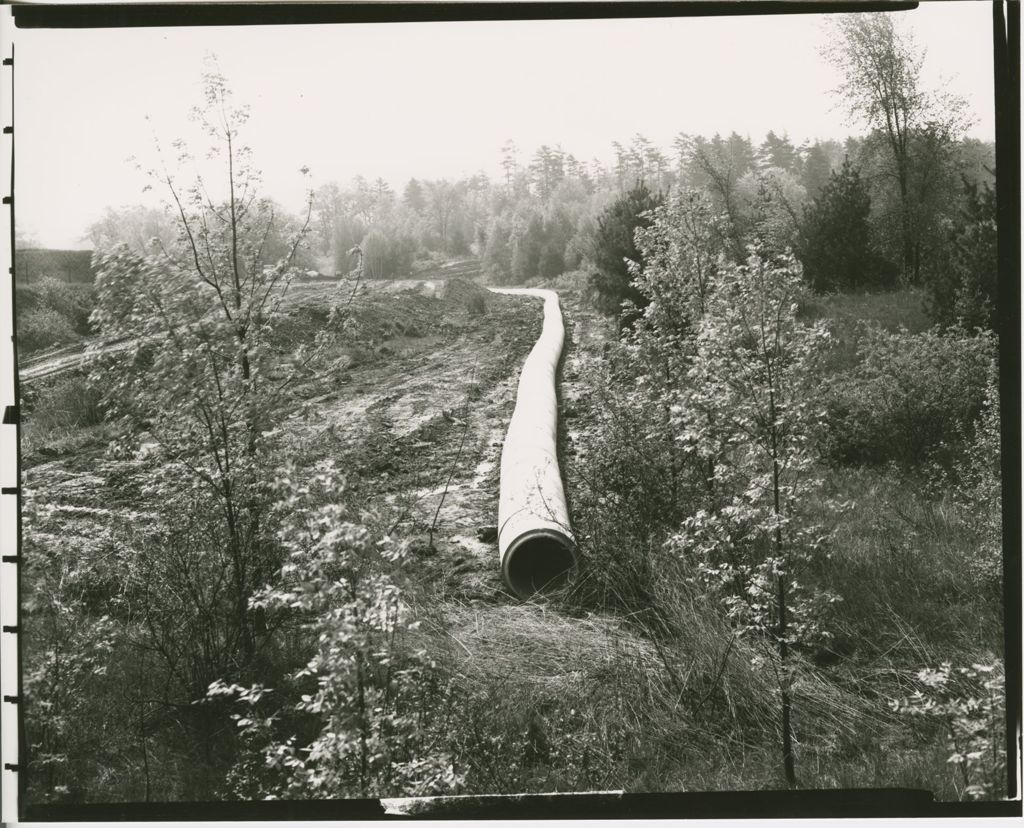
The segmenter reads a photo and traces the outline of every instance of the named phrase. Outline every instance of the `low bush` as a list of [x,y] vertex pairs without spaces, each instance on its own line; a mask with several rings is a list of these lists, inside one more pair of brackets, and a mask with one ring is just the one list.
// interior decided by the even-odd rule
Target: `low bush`
[[944,334],[935,329],[916,334],[901,330],[894,333],[868,325],[857,346],[859,361],[854,367],[833,377],[823,390],[826,421],[822,446],[823,456],[836,463],[880,465],[891,461],[906,465],[917,465],[930,459],[948,460],[949,451],[971,432],[984,402],[987,371],[996,349],[993,337],[983,333],[971,334],[956,328]]
[[86,780],[93,778],[104,753],[109,757],[114,740],[105,738],[106,718],[97,698],[109,693],[108,663],[118,632],[110,616],[90,614],[85,597],[91,572],[64,549],[59,556],[46,548],[53,540],[44,533],[46,518],[37,518],[30,498],[23,515],[27,589],[23,606],[32,623],[26,624],[26,654],[23,681],[25,699],[25,732],[29,753],[26,771],[32,800],[82,801]]
[[103,411],[100,391],[81,374],[65,374],[48,383],[31,396],[31,405],[26,407],[31,414],[32,421],[40,428],[72,427],[77,426],[85,427],[97,425],[103,421]]
[[37,284],[17,287],[17,331],[19,346],[24,353],[76,341],[80,337],[89,333],[89,318],[93,305],[92,285],[72,285],[51,277],[46,277]]
[[408,559],[406,545],[392,540],[369,513],[356,517],[337,501],[345,486],[331,462],[325,462],[311,475],[291,466],[282,471],[277,484],[283,518],[279,539],[289,555],[281,569],[279,583],[256,596],[251,605],[267,614],[270,626],[298,625],[316,645],[306,664],[291,673],[269,704],[261,703],[268,690],[258,684],[248,688],[219,681],[210,684],[208,699],[236,697],[245,711],[235,715],[244,749],[227,782],[232,794],[247,798],[427,795],[450,792],[460,781],[443,746],[445,681],[432,657],[409,640],[416,626],[402,587],[403,571]]
[[69,450],[91,440],[91,432],[103,430],[94,428],[105,422],[100,392],[81,374],[61,375],[55,379],[22,388],[22,403],[25,415],[20,434],[23,453],[28,454],[41,447],[55,448],[58,444]]
[[579,269],[577,270],[568,270],[561,273],[553,280],[552,287],[562,293],[572,293],[589,297],[593,278],[592,272],[587,270]]
[[916,674],[919,687],[911,697],[892,703],[894,709],[909,715],[922,717],[940,723],[945,733],[951,753],[947,762],[956,768],[959,778],[955,784],[958,796],[962,799],[975,800],[1006,796],[1006,747],[1005,674],[1002,661],[990,659],[985,662],[954,668],[950,662],[943,662],[939,668],[924,668]]
[[954,480],[950,474],[940,477],[939,483],[948,482],[952,484],[953,496],[967,524],[975,533],[977,550],[968,567],[970,574],[988,588],[997,606],[1002,606],[1002,560],[1003,546],[1002,523],[1001,426],[1001,410],[996,365],[993,361],[990,368],[985,394],[984,407],[973,436],[967,444],[964,460]]
[[[578,444],[582,456],[573,466],[573,506],[575,531],[584,560],[583,577],[576,582],[570,595],[571,603],[583,610],[605,609],[648,616],[657,611],[652,602],[652,587],[658,576],[650,567],[650,558],[685,515],[686,495],[693,486],[692,476],[684,466],[681,448],[668,425],[670,413],[658,400],[647,383],[635,384],[621,370],[596,370],[588,384],[600,389],[587,404],[594,410],[595,425]],[[625,346],[616,345],[615,355]]]
[[20,351],[28,353],[54,346],[67,344],[76,341],[78,337],[70,320],[53,308],[45,307],[38,307],[17,315],[17,339]]

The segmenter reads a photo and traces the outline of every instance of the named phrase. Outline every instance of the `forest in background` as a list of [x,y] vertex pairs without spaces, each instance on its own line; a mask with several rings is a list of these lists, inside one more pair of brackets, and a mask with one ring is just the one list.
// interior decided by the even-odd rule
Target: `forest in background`
[[[519,285],[580,269],[600,284],[602,263],[631,254],[631,218],[671,192],[689,188],[705,190],[728,219],[729,251],[736,256],[755,240],[795,252],[818,293],[917,286],[926,292],[932,318],[945,324],[959,317],[969,324],[985,323],[994,301],[995,275],[976,285],[973,264],[958,260],[960,246],[995,220],[994,145],[959,135],[963,123],[929,124],[929,133],[907,146],[905,163],[897,159],[882,129],[844,141],[807,141],[799,147],[771,130],[759,146],[737,133],[707,137],[680,134],[668,153],[638,134],[627,144],[613,144],[616,160],[610,170],[594,160],[585,165],[560,147],[541,146],[526,161],[511,141],[501,149],[505,180],[494,181],[481,174],[455,181],[412,178],[398,194],[382,179],[325,184],[315,190],[309,236],[295,263],[304,271],[337,276],[352,272],[357,261],[350,251],[358,244],[364,253],[366,279],[408,278],[451,259],[477,257],[492,284]],[[33,266],[23,248],[19,256],[25,278],[19,280],[19,337],[24,353],[74,341],[88,333],[89,294],[56,263]],[[140,206],[108,209],[87,231],[96,252],[124,243],[141,254],[151,250],[154,239],[169,245],[177,233],[173,212]],[[301,224],[277,204],[276,238],[267,239],[268,260],[281,253],[286,237]],[[617,245],[603,248],[597,238],[601,220],[609,225],[603,232],[622,236]],[[608,308],[615,309],[628,292],[623,284],[607,293]],[[907,196],[902,200],[897,164],[907,167]]]
[[[966,139],[963,103],[917,87],[921,56],[882,15],[843,18],[831,56],[845,69],[844,101],[869,127],[862,137],[797,146],[773,131],[756,147],[745,136],[679,136],[669,152],[636,135],[608,170],[546,145],[524,160],[506,144],[502,179],[411,180],[397,194],[382,180],[310,189],[306,215],[290,216],[257,193],[258,173],[237,138],[244,120],[208,114],[246,197],[214,204],[199,187],[169,179],[170,210],[114,209],[92,227],[97,282],[81,297],[57,277],[19,286],[19,341],[41,347],[87,335],[141,343],[130,361],[97,354],[89,376],[71,375],[31,390],[26,416],[27,720],[34,801],[407,795],[621,788],[637,790],[894,785],[935,789],[942,798],[997,798],[1005,793],[999,411],[994,323],[997,304],[993,146]],[[454,585],[434,524],[387,511],[425,450],[438,477],[462,458],[459,427],[532,341],[524,312],[488,296],[423,305],[418,298],[284,300],[313,271],[352,279],[357,245],[368,281],[431,274],[448,261],[475,258],[491,284],[551,284],[563,295],[570,324],[603,333],[575,340],[577,397],[563,402],[560,444],[584,566],[566,591],[541,604],[513,605],[503,596],[465,598]],[[511,331],[510,361],[481,371],[464,364],[465,397],[407,439],[382,415],[355,438],[301,428],[325,394],[345,395],[346,375],[399,361],[397,340],[475,341],[494,327]],[[209,98],[233,113],[225,79],[207,75]],[[31,479],[58,466],[62,504]]]

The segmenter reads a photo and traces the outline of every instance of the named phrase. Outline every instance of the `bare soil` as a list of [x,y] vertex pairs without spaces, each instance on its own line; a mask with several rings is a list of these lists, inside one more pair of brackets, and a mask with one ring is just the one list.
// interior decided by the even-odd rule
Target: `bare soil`
[[[297,389],[294,409],[284,423],[291,441],[304,460],[332,459],[347,477],[346,499],[356,508],[377,511],[397,537],[408,539],[422,558],[423,574],[456,600],[492,600],[503,592],[495,539],[485,530],[496,525],[501,444],[514,405],[519,369],[541,330],[541,303],[527,298],[486,294],[484,311],[470,299],[483,288],[467,282],[455,290],[436,279],[363,284],[347,309],[352,329],[343,345],[334,349],[315,381]],[[37,503],[60,510],[62,532],[67,538],[98,533],[115,521],[132,519],[135,496],[145,490],[147,478],[159,471],[144,452],[136,458],[116,458],[107,455],[105,429],[84,429],[76,440],[23,455],[23,489]],[[296,284],[288,297],[291,313],[284,336],[293,343],[311,337],[326,318],[331,302],[347,303],[352,283],[311,283]]]

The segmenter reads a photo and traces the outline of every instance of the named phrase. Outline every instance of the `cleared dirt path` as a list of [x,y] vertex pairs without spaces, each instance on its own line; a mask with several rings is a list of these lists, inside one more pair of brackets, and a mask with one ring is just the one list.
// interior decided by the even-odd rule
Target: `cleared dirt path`
[[365,361],[339,367],[322,379],[331,389],[307,399],[308,414],[294,415],[288,429],[299,438],[321,446],[349,476],[358,493],[394,527],[394,536],[408,538],[422,558],[421,569],[461,600],[493,600],[503,591],[496,542],[485,530],[497,525],[498,479],[501,448],[514,404],[520,368],[541,330],[542,307],[530,298],[487,295],[485,313],[472,312],[462,297],[431,296],[417,283],[395,299],[397,308],[414,290],[430,316],[412,335],[391,336]]
[[[353,314],[368,333],[358,333],[354,350],[339,354],[315,385],[302,390],[286,426],[292,438],[306,446],[306,458],[333,459],[347,476],[358,506],[376,509],[398,537],[409,539],[422,556],[421,567],[458,601],[512,601],[501,580],[496,538],[485,530],[497,526],[500,453],[514,404],[520,370],[541,329],[542,305],[532,298],[488,295],[484,313],[472,311],[465,297],[445,296],[445,282],[438,280],[427,290],[422,279],[403,283],[373,283],[354,301]],[[126,491],[155,471],[146,460],[107,459],[99,448],[77,454],[27,458],[23,483],[47,503],[68,509],[66,531],[73,535],[78,524],[95,532],[105,521],[102,505],[132,509]],[[567,336],[561,383],[560,454],[572,462],[573,414],[581,367],[592,344],[594,316],[578,298],[568,295],[562,301]],[[298,305],[323,308],[346,289],[344,283],[301,283],[290,299]],[[75,356],[54,354],[52,365],[67,365]]]

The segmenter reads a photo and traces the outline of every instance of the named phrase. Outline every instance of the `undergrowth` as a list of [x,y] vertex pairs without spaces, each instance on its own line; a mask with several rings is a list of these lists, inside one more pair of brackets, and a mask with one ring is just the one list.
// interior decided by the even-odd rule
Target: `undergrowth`
[[[799,647],[791,669],[794,747],[800,787],[900,786],[931,789],[940,800],[1000,796],[1004,754],[995,723],[1005,715],[1000,689],[977,690],[1000,671],[1003,627],[999,557],[998,434],[989,338],[958,332],[930,332],[916,292],[892,295],[824,297],[807,304],[804,318],[825,318],[836,342],[822,367],[828,391],[858,405],[855,431],[828,417],[818,439],[825,448],[815,473],[823,482],[805,506],[829,534],[828,555],[815,557],[804,575],[815,587],[839,597],[827,617],[827,637],[818,645]],[[659,754],[650,743],[644,761],[618,768],[622,787],[642,791],[652,777],[658,790],[778,787],[785,784],[779,771],[773,653],[737,637],[722,612],[700,588],[684,560],[667,553],[664,543],[686,510],[696,508],[700,494],[679,463],[671,436],[663,433],[656,394],[640,407],[628,376],[608,379],[617,344],[585,383],[594,390],[573,405],[587,425],[574,447],[568,473],[574,494],[574,525],[583,559],[581,571],[560,601],[571,614],[616,623],[639,643],[632,661],[647,659],[645,673],[662,676],[661,692],[675,703],[652,713],[676,752]],[[939,688],[932,704],[925,685],[938,688],[943,669],[976,682]],[[877,455],[834,450],[836,439],[876,448]],[[983,746],[967,751],[953,743],[971,739]],[[908,383],[904,402],[892,394]]]

